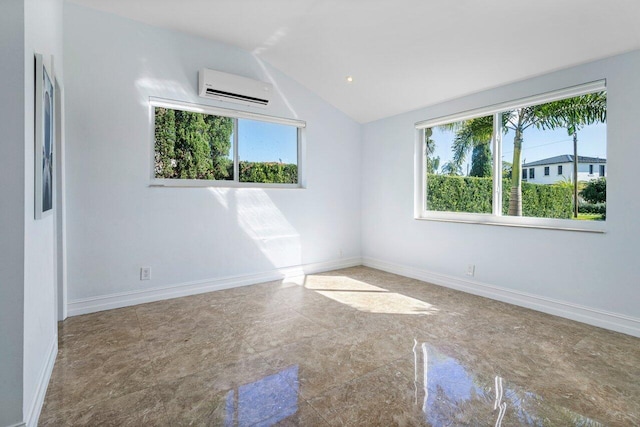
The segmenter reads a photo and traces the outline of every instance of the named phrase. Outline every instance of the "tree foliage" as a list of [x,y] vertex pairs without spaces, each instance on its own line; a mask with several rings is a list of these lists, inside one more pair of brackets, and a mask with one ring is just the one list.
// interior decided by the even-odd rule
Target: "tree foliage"
[[593,204],[606,203],[606,178],[603,177],[596,180],[589,181],[584,188],[580,193],[580,196],[588,202]]
[[427,165],[427,174],[437,174],[440,166],[440,156],[434,156],[435,148],[436,148],[435,141],[431,138],[432,134],[432,129],[428,128],[425,131],[425,154]]
[[477,155],[472,155],[471,168],[477,174],[470,176],[490,176],[492,167],[491,165],[492,161],[490,149],[490,145],[493,131],[493,116],[487,116],[465,121],[447,124],[440,126],[443,129],[456,132],[452,146],[453,156],[451,168],[455,170],[462,170],[462,166],[465,161],[469,151],[473,151]]
[[231,146],[231,135],[233,131],[233,122],[232,118],[155,107],[155,177],[161,178],[202,179],[228,179],[233,170],[233,161],[228,157]]
[[240,182],[278,183],[293,184],[298,183],[298,172],[297,165],[293,164],[287,164],[275,162],[253,162],[239,161],[239,172]]
[[458,176],[462,175],[462,169],[461,165],[459,165],[454,161],[447,161],[442,167],[442,173],[446,175],[453,176]]
[[490,148],[488,144],[481,144],[474,147],[472,151],[472,156],[471,169],[468,175],[475,177],[492,177],[492,157]]

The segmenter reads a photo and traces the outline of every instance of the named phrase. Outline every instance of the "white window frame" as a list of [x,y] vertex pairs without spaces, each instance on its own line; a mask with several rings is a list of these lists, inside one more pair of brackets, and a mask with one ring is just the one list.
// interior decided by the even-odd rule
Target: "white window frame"
[[[300,189],[306,188],[305,169],[304,164],[306,149],[306,141],[305,134],[306,122],[301,120],[271,116],[245,111],[215,107],[201,104],[150,97],[149,102],[150,140],[150,186],[159,187],[226,187],[249,188],[277,188]],[[194,112],[218,116],[234,118],[233,152],[234,170],[234,180],[182,179],[160,178],[155,177],[155,107]],[[265,183],[239,182],[238,159],[237,119],[245,119],[292,126],[297,128],[297,164],[298,182],[294,184],[282,183]]]
[[570,219],[560,219],[510,216],[502,215],[502,196],[501,179],[493,179],[493,206],[491,214],[455,212],[427,211],[426,182],[427,173],[426,164],[426,144],[424,136],[425,129],[454,122],[462,121],[489,115],[494,115],[494,128],[492,140],[493,156],[493,177],[502,177],[502,168],[500,162],[494,159],[502,159],[502,127],[501,112],[527,106],[536,105],[606,90],[606,80],[600,80],[593,82],[579,85],[537,95],[454,114],[421,121],[415,123],[414,186],[414,219],[421,220],[518,227],[601,233],[606,231],[606,221],[581,221]]

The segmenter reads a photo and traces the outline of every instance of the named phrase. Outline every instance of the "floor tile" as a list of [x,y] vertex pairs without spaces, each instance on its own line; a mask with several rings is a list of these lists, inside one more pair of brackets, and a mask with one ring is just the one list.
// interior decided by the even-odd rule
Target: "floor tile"
[[70,405],[57,411],[43,410],[39,422],[39,426],[128,426],[135,427],[144,425],[153,426],[170,426],[163,404],[153,389],[147,389],[116,398],[103,400],[97,403],[85,406],[79,405]]
[[157,302],[70,318],[59,324],[59,351],[40,419],[40,425],[142,425],[321,426],[325,425],[374,426],[479,426],[544,425],[623,426],[640,425],[640,339],[365,267],[352,268]]
[[408,379],[399,371],[385,366],[330,390],[326,393],[309,400],[310,405],[331,425],[365,426],[418,425],[427,425],[423,418],[418,406],[414,403],[413,382]]

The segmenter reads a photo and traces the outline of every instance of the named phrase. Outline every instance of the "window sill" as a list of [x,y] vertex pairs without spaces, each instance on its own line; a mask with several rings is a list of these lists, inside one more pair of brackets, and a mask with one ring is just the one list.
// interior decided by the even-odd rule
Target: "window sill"
[[268,189],[272,188],[283,189],[306,189],[302,184],[262,183],[241,182],[231,181],[201,180],[193,179],[152,179],[152,180],[148,187],[163,187],[186,188],[255,188]]
[[460,223],[523,228],[528,228],[554,230],[578,232],[597,233],[602,234],[606,233],[606,221],[591,221],[569,220],[526,217],[516,217],[496,216],[489,214],[471,214],[427,211],[420,216],[415,217],[416,220]]

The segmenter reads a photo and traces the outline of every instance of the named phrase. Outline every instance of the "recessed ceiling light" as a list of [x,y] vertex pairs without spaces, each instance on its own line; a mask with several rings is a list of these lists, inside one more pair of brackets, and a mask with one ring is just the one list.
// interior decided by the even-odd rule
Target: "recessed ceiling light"
[[346,80],[348,83],[352,83],[353,82],[353,78],[352,76],[348,76],[347,75]]

